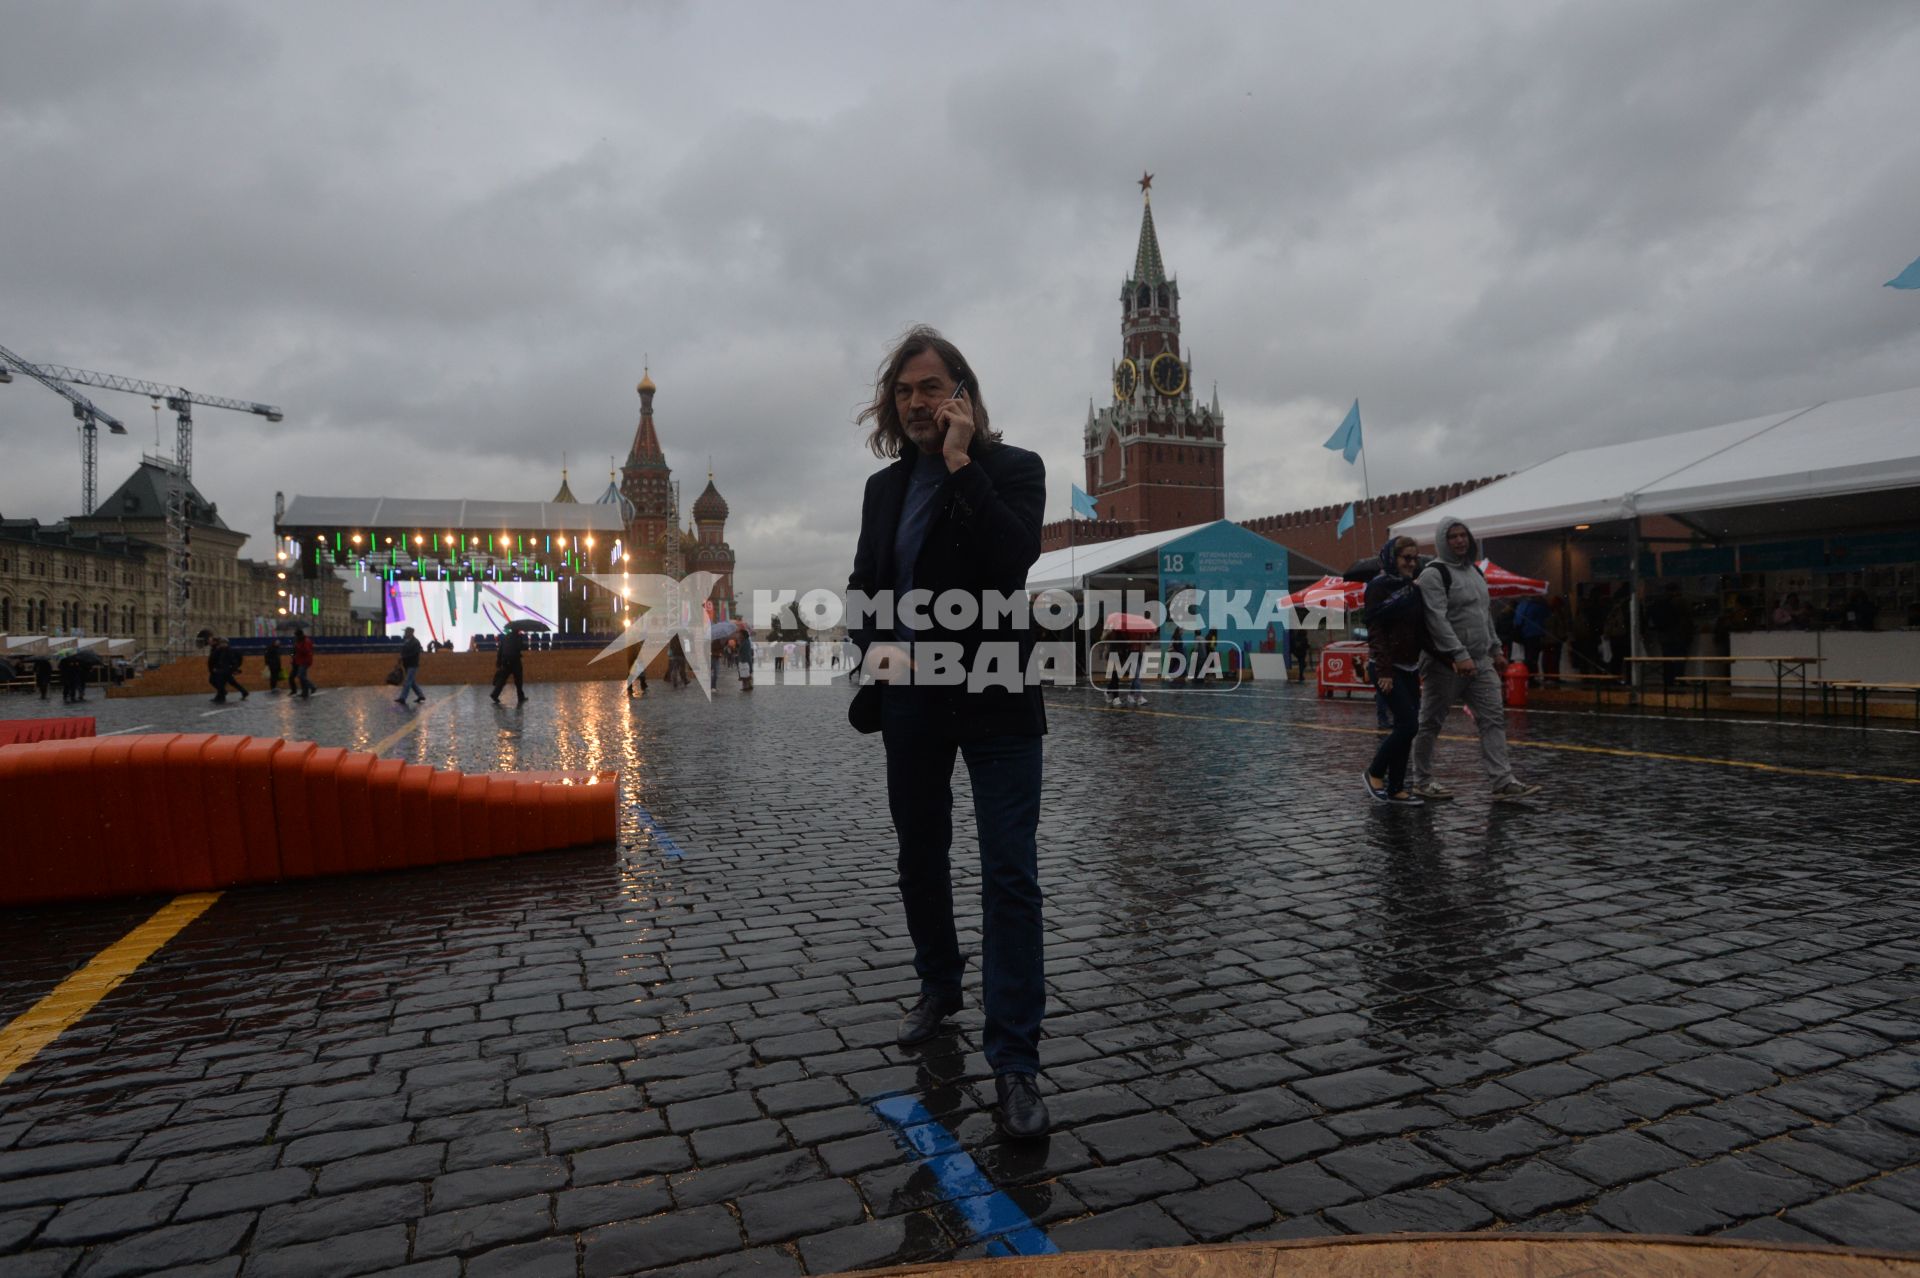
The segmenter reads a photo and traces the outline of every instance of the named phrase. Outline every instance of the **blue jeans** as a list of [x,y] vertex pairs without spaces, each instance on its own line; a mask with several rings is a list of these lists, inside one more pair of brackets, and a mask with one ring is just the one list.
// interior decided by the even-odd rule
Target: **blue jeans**
[[407,699],[410,693],[414,696],[425,699],[417,684],[418,667],[403,667],[404,679],[396,700],[403,702]]
[[1370,775],[1383,778],[1389,793],[1397,793],[1404,789],[1409,755],[1417,732],[1420,703],[1420,678],[1415,672],[1392,669],[1392,691],[1379,695],[1391,715],[1392,724],[1389,734],[1381,743],[1368,769]]
[[949,856],[953,835],[951,778],[956,752],[963,757],[972,781],[982,876],[982,962],[986,1059],[994,1072],[1038,1073],[1038,1037],[1045,1009],[1042,900],[1037,874],[1037,828],[1040,810],[1042,743],[1039,737],[998,736],[959,744],[941,734],[933,716],[945,717],[944,710],[927,711],[912,689],[888,689],[883,695],[883,737],[887,759],[888,798],[898,838],[899,884],[923,994],[958,1000],[965,963],[955,930]]

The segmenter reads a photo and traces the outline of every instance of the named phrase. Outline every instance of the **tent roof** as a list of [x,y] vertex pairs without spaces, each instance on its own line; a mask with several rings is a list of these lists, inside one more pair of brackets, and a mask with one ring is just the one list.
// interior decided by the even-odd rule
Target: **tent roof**
[[1042,553],[1030,569],[1026,584],[1028,591],[1059,587],[1070,588],[1086,577],[1099,574],[1208,526],[1203,523],[1175,529],[1146,533],[1080,547],[1074,547]]
[[332,529],[404,528],[496,531],[519,530],[621,532],[625,526],[619,508],[596,504],[521,502],[451,499],[447,500],[381,497],[331,497],[296,495],[289,504],[279,526],[286,529],[309,528]]
[[1834,401],[1687,432],[1568,452],[1394,524],[1392,532],[1430,543],[1442,518],[1460,518],[1481,538],[1629,519],[1637,515],[1675,514],[1920,486],[1920,387],[1877,395]]
[[1029,571],[1027,587],[1030,592],[1053,587],[1072,587],[1086,577],[1105,572],[1120,564],[1153,551],[1169,542],[1191,534],[1209,525],[1197,524],[1176,529],[1139,534],[1082,547],[1073,547],[1047,552],[1039,557]]

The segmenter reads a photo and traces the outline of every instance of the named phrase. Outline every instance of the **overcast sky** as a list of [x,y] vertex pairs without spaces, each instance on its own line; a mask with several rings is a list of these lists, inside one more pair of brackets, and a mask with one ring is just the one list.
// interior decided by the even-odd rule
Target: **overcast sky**
[[[632,439],[643,358],[659,384],[657,425],[688,506],[714,467],[744,588],[845,582],[869,457],[851,420],[889,339],[913,321],[936,323],[970,353],[997,426],[1048,461],[1050,518],[1066,516],[1089,397],[1104,399],[1119,344],[1118,288],[1135,251],[1141,170],[1154,171],[1155,216],[1203,394],[1217,384],[1227,419],[1228,515],[1243,518],[1350,499],[1360,476],[1319,445],[1358,396],[1376,493],[1512,469],[1562,450],[1920,383],[1920,295],[1880,287],[1920,252],[1920,9],[1899,0],[1300,5],[767,3],[4,3],[0,16],[0,341],[30,359],[119,372],[284,406],[284,424],[203,409],[196,438],[195,481],[266,557],[274,493],[549,499],[567,454],[576,494],[596,496]],[[63,403],[22,379],[0,390],[0,514],[56,519],[78,510],[78,451]],[[101,441],[103,496],[155,445],[145,400],[100,392],[133,436]]]

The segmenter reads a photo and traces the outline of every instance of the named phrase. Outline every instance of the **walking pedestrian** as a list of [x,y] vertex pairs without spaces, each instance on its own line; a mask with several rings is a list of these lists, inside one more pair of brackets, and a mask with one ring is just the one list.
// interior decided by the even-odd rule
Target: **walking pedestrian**
[[269,678],[269,693],[277,693],[283,676],[282,663],[282,651],[277,637],[271,637],[264,651],[263,659]]
[[303,629],[296,628],[294,632],[294,642],[291,661],[292,673],[289,683],[289,696],[293,693],[297,683],[302,700],[309,699],[315,690],[310,676],[315,654],[314,643]]
[[1107,674],[1106,693],[1107,704],[1116,707],[1138,707],[1147,704],[1141,689],[1140,663],[1145,649],[1145,640],[1137,634],[1124,629],[1108,629],[1100,646]]
[[42,702],[47,700],[53,677],[53,665],[44,654],[35,657],[32,666],[34,682]]
[[1416,541],[1409,537],[1394,537],[1379,552],[1383,570],[1368,582],[1364,598],[1371,671],[1375,685],[1391,716],[1391,731],[1381,742],[1363,777],[1368,793],[1377,801],[1420,806],[1424,801],[1405,786],[1408,757],[1417,731],[1420,707],[1419,660],[1426,647],[1425,603],[1417,580],[1419,560]]
[[667,653],[667,668],[666,675],[670,687],[677,690],[690,683],[689,666],[684,648],[678,635],[674,635],[669,638]]
[[60,656],[58,668],[63,694],[63,703],[70,704],[79,701],[81,697],[81,664],[77,652],[70,651]]
[[513,682],[517,697],[517,705],[525,703],[523,660],[524,640],[519,630],[510,628],[501,633],[496,653],[496,667],[490,699],[497,704],[509,678]]
[[1002,442],[990,423],[977,378],[958,348],[929,327],[910,329],[880,368],[873,399],[859,417],[874,424],[867,443],[875,454],[895,461],[867,480],[850,590],[904,601],[909,590],[970,595],[980,607],[964,619],[936,608],[917,631],[901,612],[885,637],[868,616],[852,636],[870,665],[888,671],[893,680],[863,687],[848,709],[854,726],[883,734],[889,806],[897,834],[899,882],[921,993],[900,1024],[896,1041],[907,1046],[931,1040],[962,1003],[963,958],[955,925],[950,860],[953,831],[951,776],[957,754],[971,775],[981,868],[985,1059],[996,1077],[998,1124],[1013,1138],[1041,1137],[1051,1122],[1038,1090],[1039,1033],[1045,1008],[1043,905],[1036,864],[1045,712],[1040,687],[1017,673],[1015,685],[914,681],[902,672],[917,642],[938,642],[959,653],[964,678],[988,663],[1025,672],[1034,647],[1026,618],[994,614],[990,602],[1024,595],[1026,573],[1039,555],[1046,472],[1038,454]]
[[743,626],[739,633],[736,654],[736,668],[741,692],[750,692],[753,687],[753,676],[754,648],[750,629]]
[[643,655],[644,648],[636,649],[626,682],[626,694],[629,700],[634,696],[634,685],[638,684],[642,697],[648,692],[648,683]]
[[1478,732],[1483,763],[1496,801],[1519,800],[1538,793],[1542,787],[1517,780],[1509,763],[1505,736],[1502,678],[1508,660],[1494,632],[1488,587],[1478,565],[1478,545],[1465,523],[1450,517],[1439,524],[1435,559],[1416,578],[1422,593],[1430,649],[1420,659],[1422,683],[1418,729],[1410,756],[1410,791],[1427,800],[1451,799],[1452,791],[1432,778],[1433,749],[1446,716],[1457,700],[1466,702]]
[[416,637],[414,628],[409,626],[404,629],[399,659],[403,674],[399,695],[395,700],[396,704],[406,705],[410,690],[418,703],[426,700],[418,685],[417,679],[423,648]]
[[226,692],[229,687],[240,693],[242,700],[248,699],[248,691],[238,683],[236,672],[240,665],[240,655],[233,651],[225,638],[210,635],[208,641],[208,663],[209,681],[214,690],[213,703],[225,704],[227,700]]

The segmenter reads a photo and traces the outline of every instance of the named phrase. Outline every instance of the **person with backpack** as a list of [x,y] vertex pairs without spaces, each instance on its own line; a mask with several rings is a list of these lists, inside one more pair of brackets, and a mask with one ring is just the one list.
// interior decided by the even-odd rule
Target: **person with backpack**
[[1374,801],[1418,806],[1425,801],[1406,787],[1407,762],[1418,727],[1421,696],[1419,662],[1426,645],[1425,601],[1417,581],[1419,560],[1416,541],[1409,537],[1394,537],[1380,551],[1382,571],[1367,582],[1364,600],[1372,678],[1391,716],[1392,730],[1381,742],[1362,779]]
[[1542,787],[1517,780],[1509,763],[1504,728],[1502,685],[1507,658],[1495,634],[1488,586],[1478,565],[1479,547],[1465,522],[1447,517],[1437,528],[1436,556],[1416,578],[1423,598],[1429,649],[1421,658],[1422,691],[1417,734],[1410,754],[1410,792],[1430,801],[1452,799],[1452,791],[1432,778],[1432,755],[1442,725],[1456,701],[1466,702],[1479,735],[1482,758],[1496,802],[1524,799],[1539,793]]

